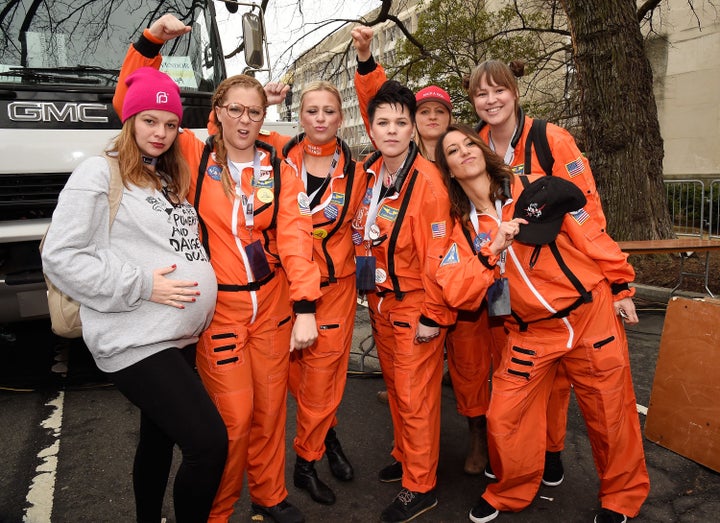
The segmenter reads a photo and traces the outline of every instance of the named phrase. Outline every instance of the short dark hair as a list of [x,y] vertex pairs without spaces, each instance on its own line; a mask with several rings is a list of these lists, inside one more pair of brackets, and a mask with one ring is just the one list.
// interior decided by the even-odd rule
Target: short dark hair
[[368,117],[370,122],[373,121],[376,110],[380,105],[385,104],[402,108],[407,108],[409,112],[412,123],[415,123],[416,101],[414,93],[408,88],[397,81],[393,80],[388,80],[381,85],[381,87],[371,99],[368,105]]

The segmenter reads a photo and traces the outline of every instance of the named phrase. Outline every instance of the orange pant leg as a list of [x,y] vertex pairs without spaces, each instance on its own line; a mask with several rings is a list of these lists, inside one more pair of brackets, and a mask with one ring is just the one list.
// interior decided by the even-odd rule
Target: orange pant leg
[[[494,374],[494,388],[488,415],[488,433],[494,444],[489,450],[495,453],[493,467],[498,463],[498,483],[489,485],[482,496],[499,510],[518,511],[526,507],[535,496],[541,479],[546,438],[545,422],[547,403],[553,384],[554,368],[562,361],[585,419],[595,462],[600,478],[600,497],[602,506],[634,518],[649,493],[649,480],[645,463],[641,434],[629,369],[626,339],[614,314],[609,286],[601,282],[593,292],[593,301],[577,309],[567,319],[573,329],[573,346],[567,350],[568,330],[560,319],[534,323],[526,333],[512,332],[509,337],[505,355],[498,373]],[[531,362],[532,366],[512,364],[510,357]],[[511,372],[521,373],[528,373],[527,378]]]
[[321,459],[325,451],[325,437],[329,429],[336,424],[336,414],[343,395],[347,379],[348,362],[351,348],[356,306],[355,276],[352,275],[324,288],[322,297],[317,303],[316,318],[319,335],[318,340],[310,347],[295,353],[291,356],[290,373],[290,388],[297,402],[297,432],[293,444],[296,453],[305,460],[314,461]]
[[546,451],[558,452],[563,450],[567,426],[567,416],[569,405],[571,390],[571,385],[567,375],[563,363],[558,366],[549,400],[547,410],[547,436]]
[[492,378],[492,393],[487,416],[488,451],[493,470],[499,482],[489,484],[483,496],[491,505],[502,511],[520,511],[531,502],[539,488],[543,472],[546,441],[547,406],[559,360],[566,350],[564,346],[567,336],[554,340],[545,337],[525,339],[521,333],[511,332],[507,337],[502,359]]
[[257,292],[258,309],[254,311],[249,292],[228,293],[220,291],[214,321],[198,343],[197,364],[199,373],[209,393],[219,410],[228,430],[229,444],[228,456],[223,477],[214,502],[209,522],[227,522],[233,511],[233,506],[240,496],[244,474],[247,470],[250,497],[253,502],[266,506],[278,505],[287,495],[284,476],[286,403],[291,323],[291,311],[286,280],[283,274],[279,274]]
[[196,363],[199,374],[209,394],[219,411],[227,428],[228,436],[228,453],[222,478],[216,494],[208,521],[214,523],[227,522],[232,514],[234,505],[241,495],[243,476],[246,468],[250,426],[252,415],[253,392],[250,361],[245,345],[247,337],[247,328],[243,325],[220,325],[212,324],[202,336],[197,345]]
[[[611,311],[589,321],[579,352],[592,352],[594,357],[589,365],[573,353],[574,357],[565,359],[568,376],[573,383],[578,403],[585,419],[594,459],[600,480],[599,498],[602,506],[631,517],[637,516],[649,492],[649,479],[644,454],[642,435],[630,368],[627,340],[624,327],[620,319]],[[603,302],[604,310],[612,310],[610,290],[605,285],[600,293],[593,293],[594,301]]]
[[436,486],[439,452],[441,385],[445,329],[441,329],[441,334],[429,342],[417,344],[414,340],[424,294],[419,292],[406,293],[402,301],[398,301],[391,293],[380,299],[372,294],[368,296],[368,302],[377,351],[388,392],[388,397],[395,439],[394,458],[403,464],[402,486],[412,491],[427,492]]
[[446,339],[447,362],[452,382],[458,413],[467,417],[476,417],[486,414],[490,399],[490,389],[489,380],[491,372],[491,362],[492,352],[489,320],[484,307],[476,311],[460,311],[455,325],[449,328]]

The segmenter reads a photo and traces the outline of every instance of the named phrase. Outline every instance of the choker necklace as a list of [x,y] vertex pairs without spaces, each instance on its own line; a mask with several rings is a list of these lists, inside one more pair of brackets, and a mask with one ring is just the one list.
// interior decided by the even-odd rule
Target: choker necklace
[[308,155],[319,157],[328,156],[332,155],[335,151],[337,147],[337,138],[331,141],[324,144],[319,145],[311,143],[306,137],[303,141],[303,149]]
[[149,157],[144,155],[141,155],[141,157],[143,164],[148,165],[155,166],[157,163],[157,158],[153,157]]

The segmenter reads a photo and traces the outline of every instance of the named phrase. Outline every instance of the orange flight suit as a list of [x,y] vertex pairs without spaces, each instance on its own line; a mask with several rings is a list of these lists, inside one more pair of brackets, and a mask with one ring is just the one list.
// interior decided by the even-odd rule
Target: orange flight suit
[[[493,375],[493,391],[487,416],[490,457],[499,482],[488,485],[483,498],[500,511],[518,511],[530,504],[537,492],[543,475],[547,425],[546,409],[558,365],[562,364],[575,389],[576,397],[585,418],[594,458],[600,479],[600,499],[603,507],[634,517],[649,493],[649,479],[645,463],[642,438],[630,376],[626,339],[621,324],[615,316],[612,302],[635,293],[627,285],[634,277],[634,271],[617,245],[605,232],[599,220],[586,210],[566,215],[556,243],[564,261],[586,290],[592,293],[592,301],[578,306],[564,318],[553,318],[549,308],[544,307],[529,286],[529,281],[553,311],[562,311],[578,301],[579,292],[567,277],[559,276],[558,264],[548,247],[542,247],[530,270],[535,246],[515,242],[508,250],[505,276],[509,279],[513,316],[506,316],[505,325],[509,332],[501,363]],[[449,304],[465,309],[479,306],[489,283],[487,276],[498,271],[493,266],[497,261],[485,245],[478,257],[462,242],[456,240],[457,257],[439,267],[437,276]],[[503,220],[512,220],[514,203],[503,206]],[[523,185],[516,182],[513,187],[514,199],[520,194]]]
[[[251,501],[262,506],[275,506],[287,497],[285,482],[285,439],[287,386],[289,369],[289,350],[293,312],[314,312],[314,303],[320,296],[320,276],[318,266],[312,259],[313,247],[312,226],[309,208],[301,204],[304,187],[289,165],[270,164],[274,149],[258,141],[256,148],[260,161],[260,177],[255,180],[252,166],[241,172],[241,187],[244,194],[256,193],[253,229],[246,228],[245,215],[239,196],[228,197],[223,190],[219,167],[210,153],[201,180],[198,173],[205,144],[186,128],[177,137],[191,173],[189,201],[194,204],[203,223],[203,239],[218,280],[218,299],[212,323],[198,342],[196,364],[203,382],[226,424],[229,440],[228,458],[209,521],[227,522],[241,493],[243,477],[246,470]],[[161,57],[147,58],[131,46],[124,62],[113,103],[117,111],[121,107],[126,90],[124,78],[141,66],[159,67]],[[256,239],[260,241],[271,271],[267,277],[255,280],[246,264],[245,247]],[[197,185],[202,180],[201,197],[196,201]],[[233,230],[233,216],[238,218]]]
[[[439,452],[441,384],[445,327],[455,322],[455,313],[447,307],[433,275],[446,248],[451,225],[448,195],[440,174],[436,167],[418,154],[416,145],[411,142],[409,157],[398,175],[402,181],[398,191],[377,199],[380,195],[372,196],[373,188],[378,188],[383,160],[379,153],[372,154],[358,170],[358,177],[370,193],[359,210],[353,226],[361,234],[365,233],[371,200],[378,202],[376,219],[377,233],[372,241],[365,241],[356,248],[357,256],[374,256],[376,263],[375,289],[367,293],[368,306],[377,350],[386,385],[393,424],[395,446],[391,455],[403,465],[402,486],[412,491],[427,492],[435,487]],[[415,343],[415,334],[421,317],[425,325],[440,325],[440,335],[425,343]]]
[[[313,258],[320,268],[322,297],[316,302],[316,318],[319,336],[314,345],[292,354],[290,369],[290,389],[297,401],[297,430],[293,445],[297,455],[308,461],[320,460],[325,452],[325,437],[329,429],[337,424],[336,414],[343,395],[347,377],[347,369],[351,348],[357,298],[355,275],[355,248],[353,242],[351,224],[365,194],[364,178],[356,176],[356,165],[346,144],[338,140],[339,160],[316,205],[311,208],[313,224],[314,249]],[[300,140],[287,151],[286,162],[295,172],[298,179],[302,180],[303,142]],[[317,176],[326,173],[311,173]]]

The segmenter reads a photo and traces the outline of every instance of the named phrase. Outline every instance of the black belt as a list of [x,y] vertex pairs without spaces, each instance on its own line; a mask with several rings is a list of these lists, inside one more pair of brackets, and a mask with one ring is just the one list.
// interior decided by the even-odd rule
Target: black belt
[[257,291],[264,285],[273,279],[275,275],[275,272],[272,272],[262,280],[251,282],[246,285],[218,284],[218,291],[230,292],[249,291]]

